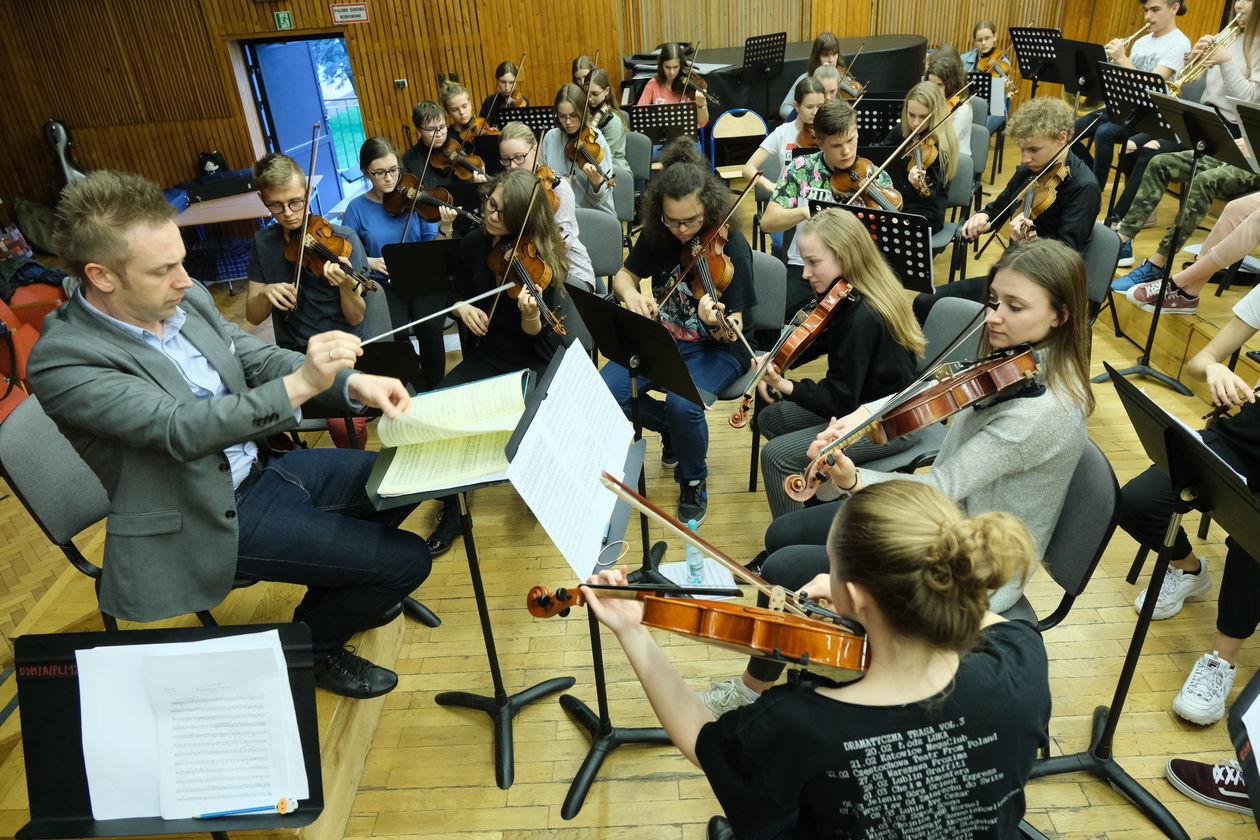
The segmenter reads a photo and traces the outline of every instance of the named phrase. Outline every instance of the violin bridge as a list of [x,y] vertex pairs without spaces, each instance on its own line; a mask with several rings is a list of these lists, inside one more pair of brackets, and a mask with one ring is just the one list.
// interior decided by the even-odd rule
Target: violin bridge
[[786,611],[787,599],[787,591],[781,586],[776,585],[769,591],[769,601],[768,608],[775,611],[782,612]]

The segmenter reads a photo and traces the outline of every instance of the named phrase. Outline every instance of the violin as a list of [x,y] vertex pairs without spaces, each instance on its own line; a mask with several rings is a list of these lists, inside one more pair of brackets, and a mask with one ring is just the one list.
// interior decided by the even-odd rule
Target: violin
[[350,242],[334,233],[331,224],[321,216],[309,215],[304,230],[300,236],[297,231],[289,232],[284,254],[286,260],[295,264],[299,262],[317,276],[324,277],[325,262],[336,262],[346,274],[350,276],[358,288],[375,291],[378,287],[371,279],[341,262],[341,258],[350,256],[352,249]]
[[441,187],[425,189],[420,186],[420,179],[412,173],[403,173],[394,189],[383,196],[382,203],[385,210],[392,216],[400,216],[413,210],[424,220],[430,222],[440,222],[440,208],[449,208],[478,225],[482,224],[482,220],[479,216],[453,204],[453,197],[449,191]]
[[1005,51],[997,55],[992,51],[987,55],[979,57],[976,62],[975,69],[981,72],[988,72],[995,77],[1008,78],[1011,68],[1011,64],[1005,57]]
[[539,165],[536,170],[535,174],[539,181],[547,197],[553,213],[558,212],[560,207],[560,198],[556,190],[560,179],[551,168],[544,165]]
[[472,143],[480,136],[496,136],[500,134],[500,130],[489,125],[485,118],[478,116],[473,119],[464,129],[458,132],[458,136],[461,143],[466,146]]
[[773,348],[765,357],[748,383],[739,408],[727,420],[733,428],[744,428],[748,423],[756,389],[771,363],[781,372],[793,366],[808,347],[830,326],[831,318],[839,309],[841,303],[849,298],[852,288],[844,279],[837,279],[821,300],[798,311]]
[[836,171],[831,177],[830,186],[833,192],[842,202],[852,204],[858,201],[869,208],[890,211],[899,211],[903,205],[903,199],[900,193],[893,188],[880,186],[876,180],[883,167],[878,168],[869,160],[859,157],[849,169]]
[[430,165],[444,174],[453,174],[461,180],[472,182],[478,174],[487,178],[484,168],[484,162],[479,156],[465,153],[459,139],[451,137],[441,149],[433,149],[430,158]]
[[935,135],[928,135],[918,142],[907,155],[907,169],[918,167],[924,174],[923,178],[916,188],[923,197],[930,197],[932,193],[932,186],[926,176],[926,171],[938,159],[939,151]]
[[538,305],[541,318],[546,325],[559,335],[566,335],[566,330],[560,321],[543,300],[543,292],[553,278],[552,271],[543,259],[532,239],[518,236],[515,243],[505,243],[492,249],[487,259],[487,266],[501,282],[511,282],[515,284],[508,292],[510,298],[517,299],[524,290],[528,290]]
[[865,91],[865,86],[860,83],[852,73],[852,67],[865,48],[864,41],[859,47],[852,60],[848,62],[846,66],[836,68],[840,74],[837,93],[841,99],[856,99],[861,98]]
[[707,82],[698,73],[689,73],[688,78],[680,82],[677,76],[671,88],[674,92],[681,95],[689,95],[694,99],[697,93],[703,93],[708,102],[716,106],[720,106],[720,100],[714,95],[709,92]]
[[[633,590],[622,593],[609,592],[615,587],[599,587],[601,596],[626,594],[644,604],[643,624],[750,655],[766,657],[812,669],[826,668],[863,672],[868,668],[868,652],[865,635],[815,619],[790,615],[771,609],[693,598],[668,598]],[[582,593],[560,588],[553,593],[543,586],[533,586],[527,595],[526,606],[532,616],[542,618],[566,614],[571,607],[585,605]]]
[[799,131],[795,141],[795,148],[817,148],[819,147],[816,135],[814,134],[812,123],[805,126]]
[[[1051,172],[1037,182],[1036,186],[1024,193],[1022,215],[1031,221],[1035,220],[1041,213],[1045,211],[1053,204],[1057,197],[1057,190],[1065,181],[1069,172],[1068,168],[1061,162],[1055,166]],[[1022,238],[1027,239],[1031,233],[1035,230],[1035,226],[1025,229]]]
[[600,169],[599,164],[603,158],[603,150],[598,142],[593,128],[587,124],[584,119],[583,125],[576,135],[571,136],[565,146],[564,151],[566,158],[582,166],[588,163],[596,167],[601,178],[601,184],[605,184],[610,187],[615,187],[615,180]]
[[827,479],[822,465],[834,463],[833,449],[860,431],[865,431],[874,443],[881,445],[937,423],[980,401],[1032,379],[1039,371],[1032,346],[1022,345],[998,352],[985,359],[964,367],[953,375],[945,377],[929,388],[903,399],[893,398],[885,408],[862,425],[820,451],[804,475],[793,475],[785,479],[784,486],[788,496],[796,501],[806,501],[815,494],[818,484]]

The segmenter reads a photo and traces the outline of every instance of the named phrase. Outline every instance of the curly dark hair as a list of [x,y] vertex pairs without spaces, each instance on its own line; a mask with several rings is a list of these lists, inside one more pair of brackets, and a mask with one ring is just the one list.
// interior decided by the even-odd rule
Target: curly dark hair
[[[695,138],[683,135],[675,138],[665,146],[660,159],[663,168],[649,183],[643,195],[641,208],[644,221],[644,235],[652,245],[670,244],[677,241],[662,221],[664,198],[680,200],[696,194],[704,207],[704,229],[710,227],[723,219],[729,211],[733,197],[723,180],[711,168],[708,162],[694,150]],[[732,226],[738,226],[733,219]]]

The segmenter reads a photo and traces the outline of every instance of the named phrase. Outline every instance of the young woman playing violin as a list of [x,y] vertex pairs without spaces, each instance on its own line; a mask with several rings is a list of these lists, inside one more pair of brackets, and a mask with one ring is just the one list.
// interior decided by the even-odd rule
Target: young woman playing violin
[[[1009,622],[990,611],[987,591],[1027,575],[1036,558],[1027,530],[1013,517],[999,513],[965,514],[937,489],[908,481],[890,481],[856,493],[835,515],[825,549],[827,574],[813,594],[825,596],[837,612],[865,627],[870,662],[862,679],[840,685],[808,677],[768,691],[752,705],[717,716],[700,701],[642,624],[642,602],[607,597],[607,591],[580,590],[599,620],[616,635],[663,727],[682,754],[704,771],[737,837],[861,837],[874,836],[967,838],[1015,836],[1026,805],[1023,793],[1038,748],[1044,745],[1050,710],[1047,656],[1039,634],[1024,622]],[[589,579],[592,584],[625,585],[625,570],[609,570]]]
[[[672,335],[697,387],[714,394],[736,379],[747,363],[748,355],[736,336],[722,333],[719,314],[739,328],[743,314],[754,302],[751,249],[735,223],[729,224],[722,252],[733,268],[730,283],[715,301],[709,294],[693,297],[692,274],[675,286],[672,275],[693,241],[706,241],[729,212],[732,198],[724,183],[695,152],[690,137],[679,137],[666,146],[662,159],[664,167],[650,182],[642,200],[643,232],[612,281],[611,289],[623,306],[648,318],[659,318]],[[702,522],[707,511],[707,469],[708,429],[703,408],[669,392],[663,402],[646,395],[653,383],[639,379],[639,402],[644,427],[662,434],[662,464],[674,467],[674,476],[680,487],[679,520]],[[631,412],[629,373],[626,368],[609,361],[600,373],[627,414]],[[640,293],[640,279],[651,276],[651,296]],[[659,298],[672,286],[674,291],[662,302]]]
[[[813,131],[814,115],[825,102],[823,85],[815,79],[806,77],[797,82],[793,95],[793,104],[796,115],[795,119],[784,123],[770,132],[754,152],[741,170],[742,175],[747,181],[763,169],[763,164],[769,159],[777,161],[779,173],[786,170],[794,158],[793,150],[800,148],[816,148],[818,143]],[[761,175],[757,181],[764,189],[772,191],[775,187],[775,182]]]
[[[463,132],[467,131],[473,126],[474,114],[469,93],[461,84],[447,81],[443,83],[439,90],[439,101],[442,107],[450,127],[450,134],[457,137]],[[472,153],[471,143],[461,140],[466,152]]]
[[611,148],[601,131],[593,125],[593,118],[586,95],[576,84],[565,84],[557,94],[554,103],[557,127],[549,129],[541,140],[542,164],[568,179],[575,195],[577,206],[597,210],[616,215],[613,199],[613,188],[608,182],[613,169]]
[[656,75],[649,80],[638,98],[636,106],[671,104],[694,101],[697,113],[697,128],[703,128],[709,121],[708,103],[703,91],[698,89],[683,90],[683,83],[688,75],[688,68],[684,62],[684,50],[679,43],[668,43],[661,47]]
[[[758,387],[769,404],[757,411],[756,423],[768,442],[761,447],[761,467],[772,516],[778,517],[800,508],[784,491],[784,478],[803,471],[808,462],[805,450],[832,418],[847,415],[863,404],[898,392],[910,382],[926,341],[901,285],[873,243],[868,230],[850,211],[829,208],[803,223],[798,235],[805,279],[820,301],[841,280],[851,287],[846,299],[837,304],[823,331],[797,360],[799,365],[825,354],[828,361],[826,376],[820,380],[789,380],[771,363]],[[850,456],[859,462],[908,448],[914,440],[901,439],[882,446],[862,443],[850,448]],[[768,393],[771,388],[781,396],[777,401]]]
[[[1087,442],[1086,418],[1094,406],[1088,376],[1090,339],[1083,262],[1078,253],[1053,240],[1038,240],[1012,245],[990,271],[981,356],[1032,344],[1038,365],[1036,376],[979,401],[954,416],[931,471],[908,477],[940,489],[971,517],[992,510],[1017,516],[1031,531],[1036,556],[1041,556],[1056,524],[1073,471]],[[827,568],[824,547],[835,505],[823,504],[772,521],[765,536],[766,560],[752,564],[764,578],[797,592]],[[782,664],[754,658],[742,676],[719,684],[701,695],[713,710],[743,706],[773,684],[782,672]],[[860,469],[843,452],[837,452],[818,497],[840,497],[905,475]],[[809,448],[809,457],[867,419],[878,406],[866,406],[832,423]],[[1016,603],[1027,580],[1021,574],[991,593],[991,609],[999,613]]]
[[[446,187],[461,180],[456,169],[459,165],[451,161],[446,149],[452,154],[463,151],[457,138],[451,138],[443,108],[433,100],[419,101],[413,108],[412,121],[418,133],[417,142],[402,155],[401,166],[404,171],[423,179],[422,184],[425,188]],[[486,173],[466,170],[468,179],[474,182],[484,182],[487,178]]]
[[[870,164],[857,156],[858,129],[854,109],[844,100],[831,100],[816,111],[813,127],[819,148],[819,152],[795,157],[782,174],[763,213],[761,225],[769,233],[784,231],[800,225],[810,217],[809,200],[836,202],[850,197],[851,192],[837,193],[834,187],[839,180],[852,181],[864,180],[856,168],[860,163]],[[787,254],[788,270],[785,321],[790,321],[793,315],[813,297],[813,291],[803,277],[803,266],[798,243],[794,237]],[[876,189],[892,189],[892,182],[887,172],[881,172],[872,186]]]
[[[921,82],[909,91],[904,102],[900,125],[892,130],[884,140],[884,145],[898,146],[907,136],[916,135],[915,145],[905,156],[891,165],[889,171],[894,186],[903,197],[902,211],[923,215],[929,222],[933,233],[940,231],[944,223],[949,182],[955,176],[959,154],[955,133],[946,117],[948,106],[940,88],[929,82]],[[925,138],[919,138],[933,126],[937,127]]]
[[836,35],[830,32],[823,32],[818,34],[812,46],[805,73],[801,74],[789,88],[779,108],[779,115],[784,123],[791,121],[799,111],[799,100],[795,99],[797,88],[801,81],[812,77],[819,68],[824,65],[834,67],[842,63],[839,41]]
[[528,100],[516,86],[519,69],[516,64],[510,61],[504,61],[497,66],[494,74],[496,81],[496,92],[488,96],[484,99],[478,115],[488,123],[492,122],[495,114],[501,109],[507,109],[528,106]]
[[571,63],[571,80],[573,84],[585,89],[590,72],[594,67],[594,63],[590,57],[584,55],[575,58]]
[[[541,287],[541,301],[526,288],[519,288],[519,294],[505,292],[476,304],[461,304],[454,312],[470,335],[463,348],[463,359],[441,381],[444,388],[527,368],[542,371],[563,344],[563,336],[545,324],[546,312],[556,313],[569,269],[567,250],[549,203],[532,171],[516,169],[497,174],[485,187],[482,209],[483,227],[461,239],[461,255],[452,300],[462,300],[518,279],[517,269],[505,266],[505,253],[517,245],[524,257],[522,263],[535,285]],[[461,531],[457,496],[448,496],[427,544],[432,557],[447,552]]]
[[628,121],[618,106],[608,72],[605,68],[596,68],[590,71],[585,87],[595,126],[604,136],[612,153],[612,166],[625,172],[630,170],[625,154],[626,134],[628,130]]
[[[932,52],[927,64],[926,80],[940,87],[945,96],[947,105],[952,109],[967,97],[966,87],[967,83],[966,72],[955,48],[950,45],[946,45]],[[970,149],[971,126],[973,122],[973,115],[969,108],[954,109],[951,121],[959,148]]]
[[576,201],[574,192],[567,179],[555,176],[554,172],[538,167],[538,141],[531,128],[520,122],[509,122],[502,127],[499,142],[500,163],[506,170],[523,169],[536,174],[543,182],[544,189],[554,194],[554,216],[566,246],[569,263],[568,281],[584,284],[589,290],[595,290],[596,282],[590,257],[580,238],[576,214]]
[[977,22],[973,28],[973,48],[960,56],[965,71],[988,72],[992,78],[989,111],[986,121],[986,126],[991,135],[999,130],[1005,122],[1011,93],[1016,89],[1011,77],[1013,66],[1004,53],[998,51],[996,47],[996,36],[997,28],[992,21],[985,19]]
[[[439,221],[430,222],[407,210],[394,214],[386,208],[386,199],[400,183],[401,167],[397,150],[383,137],[371,137],[364,142],[360,151],[360,167],[371,186],[368,191],[351,200],[341,221],[358,235],[365,248],[368,264],[375,275],[388,278],[388,272],[382,256],[382,248],[388,244],[425,241],[452,236],[456,210],[448,207],[435,208]],[[442,336],[442,320],[436,319],[413,328],[420,345],[420,366],[427,388],[435,388],[445,373],[445,353]],[[381,285],[385,292],[392,322],[399,325],[416,320],[436,307],[421,298],[396,293],[387,282]],[[398,333],[395,340],[408,341],[408,333]]]

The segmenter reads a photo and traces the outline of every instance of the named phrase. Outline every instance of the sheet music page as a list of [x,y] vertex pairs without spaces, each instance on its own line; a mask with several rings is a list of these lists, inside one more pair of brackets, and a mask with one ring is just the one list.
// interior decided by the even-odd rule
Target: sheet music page
[[287,717],[277,731],[286,744],[286,794],[300,800],[309,796],[301,743],[278,632],[272,630],[194,642],[96,647],[75,652],[79,679],[83,750],[93,816],[97,820],[161,816],[159,742],[157,720],[149,699],[142,661],[144,657],[257,650],[264,647],[269,650],[277,672],[286,675],[281,681]]
[[454,387],[423,393],[412,397],[410,411],[395,418],[381,417],[377,431],[383,446],[392,447],[446,440],[453,437],[492,432],[512,432],[525,408],[523,382],[527,371],[523,370]]
[[[690,582],[686,561],[663,563],[658,566],[658,571],[674,583],[684,587],[692,586],[736,588],[736,583],[732,572],[712,558],[706,555],[699,585]],[[736,600],[735,596],[709,596],[702,597],[708,600]]]
[[[509,430],[401,446],[395,450],[393,459],[380,483],[377,493],[383,497],[405,495],[507,477],[508,462],[505,450],[513,431]],[[518,412],[513,428],[520,417]]]
[[[624,478],[624,464],[634,430],[579,343],[566,348],[559,367],[507,471],[508,478],[581,581],[592,575],[604,543],[605,530],[617,498],[599,482],[605,470],[619,479]],[[610,548],[607,555],[614,558],[618,553]]]
[[161,817],[168,819],[190,818],[213,812],[265,806],[292,794],[286,787],[289,769],[283,734],[286,716],[294,717],[286,673],[278,669],[273,653],[264,646],[240,651],[142,656],[141,665],[157,726]]

